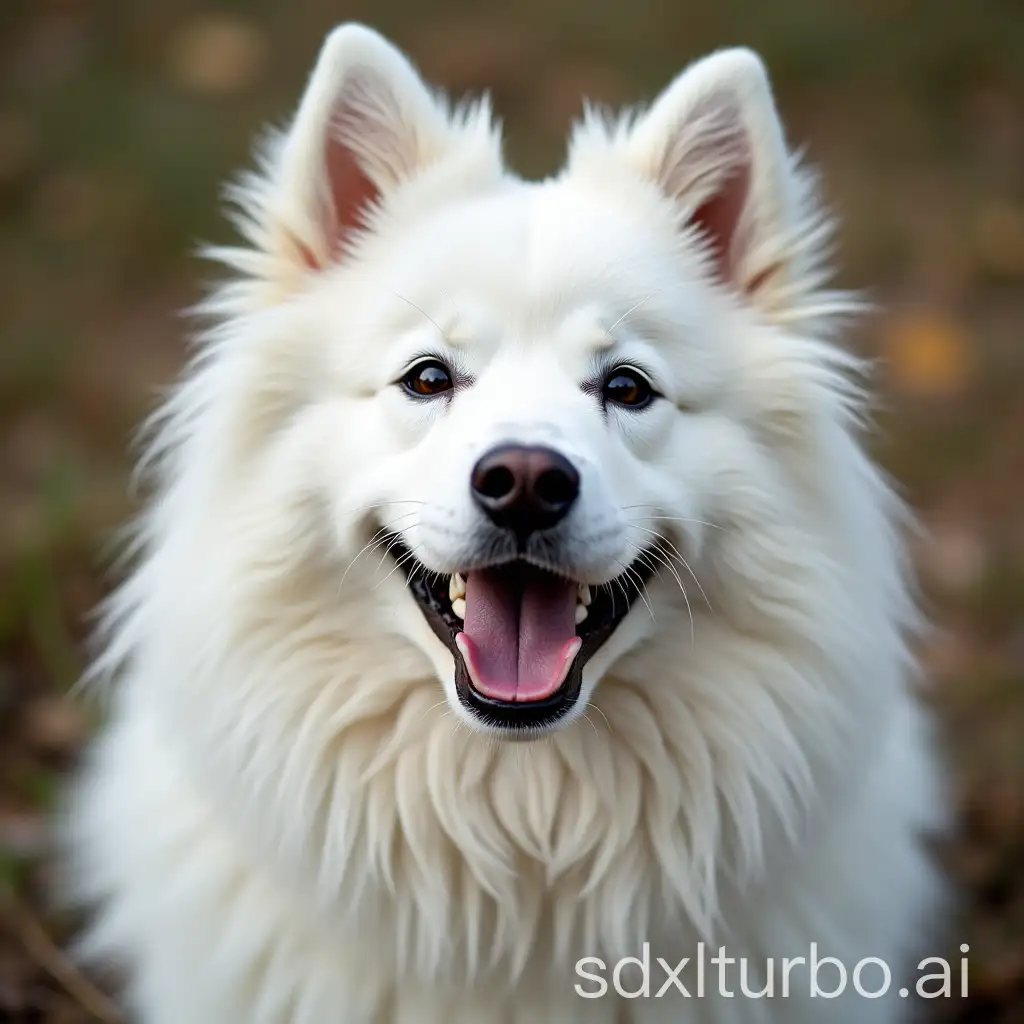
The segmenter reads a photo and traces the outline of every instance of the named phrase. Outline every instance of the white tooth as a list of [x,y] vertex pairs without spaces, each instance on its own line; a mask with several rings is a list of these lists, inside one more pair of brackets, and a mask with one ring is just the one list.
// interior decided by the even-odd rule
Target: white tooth
[[466,603],[465,598],[457,598],[452,601],[452,610],[455,616],[464,620],[466,613]]
[[456,573],[450,577],[449,592],[450,601],[454,601],[460,598],[464,598],[466,594],[466,584],[464,579],[460,574]]
[[581,582],[578,586],[578,591],[577,596],[580,603],[585,606],[590,606],[592,599],[591,592],[589,586]]
[[577,625],[583,622],[588,617],[588,609],[582,604],[577,604],[575,607],[575,622]]

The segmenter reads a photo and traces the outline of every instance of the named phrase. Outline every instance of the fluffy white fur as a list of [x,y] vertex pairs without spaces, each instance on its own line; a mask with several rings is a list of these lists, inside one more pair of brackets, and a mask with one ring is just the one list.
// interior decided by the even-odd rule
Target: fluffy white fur
[[[144,1024],[487,1024],[491,1022],[895,1022],[908,1001],[808,1000],[806,979],[788,999],[580,999],[574,991],[578,958],[636,955],[645,941],[673,963],[703,939],[754,959],[806,955],[811,941],[851,966],[863,956],[884,957],[898,975],[921,945],[936,886],[918,839],[941,805],[913,687],[908,637],[917,624],[905,577],[898,502],[859,446],[858,365],[828,342],[851,303],[823,287],[822,250],[828,236],[808,179],[787,153],[762,64],[748,51],[721,52],[686,69],[646,113],[611,122],[591,112],[575,130],[566,169],[547,182],[526,184],[506,172],[486,104],[450,111],[385,40],[357,25],[330,35],[292,128],[267,144],[262,170],[233,191],[248,246],[213,254],[238,273],[206,304],[213,321],[183,382],[158,418],[147,464],[158,486],[138,536],[138,567],[112,601],[99,673],[116,676],[111,722],[96,746],[68,814],[78,896],[99,905],[90,949],[128,967],[127,1001]],[[427,628],[400,575],[370,541],[389,524],[432,570],[457,570],[471,520],[465,474],[484,446],[508,436],[556,441],[582,466],[583,498],[571,544],[582,579],[607,582],[658,532],[679,550],[584,673],[584,699],[569,724],[526,744],[477,729],[454,699],[452,656]],[[602,412],[578,384],[595,355],[611,346],[652,368],[666,397],[644,413]],[[392,383],[416,354],[442,346],[464,362],[474,381],[448,404],[410,402]]]

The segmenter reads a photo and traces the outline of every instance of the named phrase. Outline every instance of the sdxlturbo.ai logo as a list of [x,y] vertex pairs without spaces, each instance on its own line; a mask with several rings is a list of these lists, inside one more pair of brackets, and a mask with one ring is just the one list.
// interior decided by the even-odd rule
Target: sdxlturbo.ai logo
[[[695,957],[684,957],[673,966],[661,957],[652,959],[649,943],[644,943],[640,957],[625,957],[612,965],[609,984],[608,966],[600,957],[582,957],[575,965],[576,975],[583,980],[573,987],[581,998],[596,999],[606,996],[611,988],[622,998],[704,998],[708,993],[725,998],[788,998],[794,992],[807,992],[811,998],[836,999],[850,988],[862,999],[877,999],[889,993],[893,982],[891,969],[885,961],[876,957],[864,957],[851,968],[835,957],[820,955],[817,943],[811,943],[808,956],[769,958],[762,961],[726,956],[726,947],[720,947],[715,956],[708,957],[705,943],[698,943]],[[921,999],[954,998],[954,967],[942,957],[927,957],[919,962],[913,992]],[[967,956],[960,960],[959,996],[966,999],[968,993]],[[910,988],[900,987],[898,995],[905,999],[913,993]],[[969,945],[960,945],[961,954],[969,953]]]

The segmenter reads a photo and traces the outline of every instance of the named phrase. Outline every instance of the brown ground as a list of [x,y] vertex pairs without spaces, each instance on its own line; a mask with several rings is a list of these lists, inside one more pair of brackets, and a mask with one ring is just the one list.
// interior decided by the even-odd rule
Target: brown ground
[[954,770],[961,833],[942,855],[966,897],[954,942],[970,942],[970,998],[933,1005],[929,1020],[1001,1024],[1024,1021],[1024,407],[1024,9],[1019,0],[744,0],[524,1],[520,3],[394,0],[205,2],[201,0],[3,0],[0,4],[0,760],[0,1021],[74,1024],[115,1018],[93,983],[75,974],[59,951],[70,923],[46,910],[45,822],[59,782],[89,731],[89,711],[61,699],[82,667],[86,615],[101,593],[112,530],[128,511],[126,443],[131,429],[184,358],[175,309],[197,298],[200,267],[188,257],[193,239],[228,237],[217,216],[217,182],[246,158],[249,137],[264,120],[280,120],[294,101],[323,30],[343,16],[373,21],[411,51],[429,75],[458,91],[489,86],[509,125],[510,153],[526,174],[553,168],[566,122],[578,110],[581,91],[611,102],[634,101],[658,87],[687,59],[720,44],[746,42],[765,52],[791,134],[825,170],[827,192],[842,214],[842,283],[869,288],[884,310],[850,337],[852,346],[882,359],[879,379],[887,399],[878,451],[932,531],[916,548],[929,606],[940,628],[924,650]]

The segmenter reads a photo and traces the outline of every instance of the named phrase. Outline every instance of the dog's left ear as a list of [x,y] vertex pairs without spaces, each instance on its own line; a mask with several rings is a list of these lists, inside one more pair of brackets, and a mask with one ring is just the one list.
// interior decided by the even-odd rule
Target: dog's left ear
[[756,54],[743,48],[720,51],[686,68],[617,144],[619,151],[633,170],[659,186],[676,204],[683,225],[698,229],[709,247],[716,276],[753,300],[761,299],[790,272],[799,247],[794,236],[800,231],[806,187],[787,150],[765,68]]

